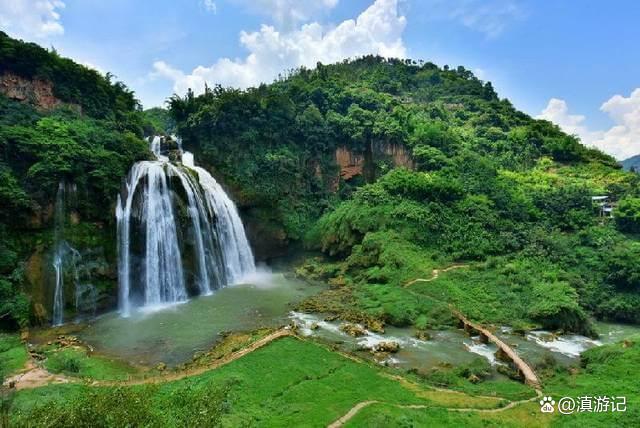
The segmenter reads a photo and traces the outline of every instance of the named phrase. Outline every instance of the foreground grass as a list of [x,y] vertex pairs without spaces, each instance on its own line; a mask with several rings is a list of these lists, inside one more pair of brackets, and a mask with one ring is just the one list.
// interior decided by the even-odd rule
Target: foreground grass
[[[571,371],[560,369],[547,377],[544,393],[558,399],[563,396],[612,395],[627,397],[627,413],[580,414],[570,416],[542,414],[536,399],[508,407],[509,400],[531,400],[532,391],[508,381],[485,381],[474,386],[476,394],[428,388],[427,380],[410,375],[401,377],[385,369],[349,358],[310,341],[293,338],[282,338],[218,369],[175,381],[132,386],[98,387],[85,384],[54,385],[15,393],[11,405],[11,423],[16,426],[84,427],[147,426],[325,426],[346,414],[358,403],[376,401],[355,414],[347,426],[494,426],[640,426],[640,394],[637,383],[640,360],[640,336],[621,343],[593,349],[584,354],[584,367]],[[471,385],[455,384],[455,388],[471,391]]]
[[571,397],[575,399],[584,396],[626,397],[626,412],[579,412],[569,415],[563,415],[556,412],[551,416],[541,414],[539,404],[535,401],[497,412],[463,411],[459,412],[436,408],[416,409],[404,408],[385,403],[375,403],[362,409],[346,426],[386,427],[393,426],[456,426],[479,427],[491,426],[502,427],[543,426],[582,427],[640,427],[640,388],[638,384],[640,369],[640,336],[635,336],[623,342],[591,349],[585,352],[582,357],[582,367],[569,371],[561,369],[547,378],[544,388],[544,394],[552,396],[556,401],[563,397]]
[[0,333],[0,380],[10,375],[24,367],[28,357],[27,351],[24,345],[21,341],[18,335]]
[[546,384],[546,392],[555,397],[571,397],[575,399],[581,396],[589,396],[626,397],[626,412],[613,412],[609,411],[597,413],[593,412],[584,412],[571,415],[563,416],[554,421],[556,425],[575,427],[609,427],[613,426],[626,427],[635,427],[640,426],[640,335],[636,335],[620,343],[590,349],[582,354],[582,366],[578,371],[560,373],[550,379]]
[[[52,385],[42,388],[17,392],[13,400],[11,417],[14,425],[63,426],[94,426],[153,425],[170,426],[199,423],[207,425],[244,426],[325,426],[338,418],[360,401],[375,400],[398,404],[417,404],[438,407],[465,407],[494,408],[504,401],[499,398],[476,397],[458,393],[438,393],[415,384],[409,385],[387,375],[378,367],[355,361],[314,343],[293,338],[284,338],[216,370],[174,382],[126,387],[93,387],[81,384],[67,385]],[[101,421],[96,421],[95,414],[101,415]]]
[[420,409],[400,408],[384,403],[376,403],[365,408],[346,424],[345,427],[364,427],[375,428],[398,427],[458,427],[462,426],[471,428],[482,427],[544,427],[553,425],[553,417],[545,415],[540,412],[540,406],[533,402],[523,404],[516,407],[495,413],[471,411],[449,411],[445,409],[433,408]]
[[139,369],[135,368],[119,360],[110,359],[106,357],[95,355],[90,355],[86,349],[73,347],[69,348],[57,349],[46,352],[47,359],[45,363],[45,368],[52,373],[58,373],[70,376],[90,379],[95,380],[126,380],[139,373]]

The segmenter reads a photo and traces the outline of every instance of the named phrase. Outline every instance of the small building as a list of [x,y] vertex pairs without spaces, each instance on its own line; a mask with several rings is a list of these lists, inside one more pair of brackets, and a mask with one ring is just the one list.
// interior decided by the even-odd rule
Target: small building
[[597,209],[599,217],[612,217],[613,214],[614,204],[611,199],[608,195],[604,195],[600,196],[592,196],[592,202]]

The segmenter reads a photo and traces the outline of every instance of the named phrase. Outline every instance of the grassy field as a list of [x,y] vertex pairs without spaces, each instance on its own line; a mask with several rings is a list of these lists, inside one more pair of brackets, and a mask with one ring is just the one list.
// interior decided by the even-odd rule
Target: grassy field
[[345,427],[367,427],[372,428],[395,427],[458,427],[462,426],[471,428],[482,427],[543,427],[550,426],[555,422],[553,417],[541,414],[539,405],[535,402],[523,404],[507,410],[493,413],[473,411],[452,411],[437,408],[417,409],[400,408],[384,403],[377,403],[365,408],[346,424]]
[[[451,386],[459,390],[436,390],[428,385],[429,380],[355,360],[311,341],[283,337],[220,368],[176,381],[130,386],[91,386],[86,383],[55,385],[17,392],[11,399],[11,421],[16,426],[67,426],[71,427],[122,426],[325,426],[346,414],[357,404],[367,401],[377,402],[364,407],[348,422],[348,426],[475,426],[637,426],[640,421],[637,379],[640,365],[640,346],[635,338],[619,344],[601,347],[585,352],[583,368],[570,370],[558,369],[546,378],[544,393],[554,397],[610,394],[627,396],[628,412],[615,414],[543,415],[535,398],[532,389],[508,380],[482,382],[476,385],[460,382]],[[510,402],[523,400],[510,407]]]
[[27,352],[18,335],[0,334],[0,380],[20,369],[23,368],[27,360],[28,356]]
[[52,373],[58,373],[70,376],[90,379],[95,380],[126,380],[140,372],[140,370],[127,364],[124,362],[97,355],[89,356],[87,350],[82,348],[65,348],[61,349],[57,349],[46,352],[47,359],[45,363],[45,368]]
[[18,427],[34,420],[43,426],[84,426],[97,423],[90,413],[97,412],[104,417],[105,426],[114,426],[120,423],[174,425],[182,423],[190,417],[200,418],[202,423],[222,423],[226,426],[324,426],[338,418],[360,401],[375,400],[398,404],[417,404],[438,407],[455,407],[494,408],[506,402],[500,397],[474,396],[457,392],[438,392],[412,381],[399,381],[381,368],[353,360],[314,343],[286,337],[218,369],[196,376],[172,382],[126,387],[93,387],[82,384],[64,385],[52,385],[38,389],[21,391],[14,396],[12,406],[12,420]]

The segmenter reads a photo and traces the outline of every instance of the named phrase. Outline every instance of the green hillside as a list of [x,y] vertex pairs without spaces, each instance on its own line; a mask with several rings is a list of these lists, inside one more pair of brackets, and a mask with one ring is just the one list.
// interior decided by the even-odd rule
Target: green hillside
[[[76,221],[68,227],[69,238],[74,246],[90,253],[86,261],[98,284],[103,305],[112,305],[116,289],[113,273],[115,262],[115,243],[114,206],[121,182],[133,162],[149,156],[146,144],[141,139],[145,122],[138,103],[133,94],[122,82],[113,82],[110,75],[105,76],[34,44],[12,39],[0,32],[0,78],[9,90],[0,92],[0,197],[3,202],[0,211],[0,232],[3,237],[0,246],[0,324],[12,326],[36,323],[47,317],[46,306],[48,302],[44,273],[48,265],[44,254],[53,242],[53,206],[60,183],[67,183],[76,189],[72,200]],[[21,86],[11,93],[12,80],[21,79]],[[42,104],[42,98],[51,96],[47,106]],[[25,87],[26,99],[17,92]]]
[[[300,270],[303,274],[328,280],[352,297],[354,305],[332,305],[329,297],[321,305],[311,302],[309,308],[341,312],[342,316],[424,328],[450,322],[446,305],[452,303],[479,320],[591,333],[589,316],[638,323],[639,285],[635,263],[640,247],[633,234],[637,229],[638,176],[623,172],[612,157],[584,146],[549,122],[531,119],[496,94],[490,83],[481,81],[465,68],[438,68],[435,64],[367,57],[338,64],[298,70],[277,82],[244,91],[214,88],[199,96],[173,97],[170,107],[186,146],[221,177],[239,199],[251,224],[259,224],[262,239],[287,237],[288,242],[303,240],[308,248],[321,250],[327,255],[322,261],[312,260]],[[454,263],[469,264],[469,269],[453,272],[437,285],[402,287],[411,280],[430,277],[432,269]],[[342,147],[364,160],[361,173],[347,179],[336,163],[338,149]],[[615,220],[600,217],[590,197],[603,194],[619,202]],[[411,160],[403,164],[380,148],[404,148]]]

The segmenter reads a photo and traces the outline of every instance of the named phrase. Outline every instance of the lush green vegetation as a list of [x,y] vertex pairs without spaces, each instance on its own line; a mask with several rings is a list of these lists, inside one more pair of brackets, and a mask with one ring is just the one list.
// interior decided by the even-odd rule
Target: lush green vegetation
[[175,131],[175,124],[169,114],[168,110],[159,107],[155,107],[143,111],[144,121],[144,134],[148,136],[155,135],[162,135],[173,134]]
[[17,335],[0,333],[0,383],[9,375],[25,366],[28,356],[25,346]]
[[[130,164],[149,155],[142,135],[178,132],[186,147],[230,189],[258,246],[270,247],[298,243],[323,253],[297,270],[300,275],[329,282],[331,288],[299,305],[303,310],[333,313],[379,332],[385,323],[424,330],[454,324],[451,305],[473,319],[490,324],[509,324],[519,331],[536,327],[592,334],[591,317],[634,323],[640,323],[640,176],[622,171],[613,158],[586,147],[551,123],[530,118],[463,67],[452,69],[428,63],[370,57],[298,71],[272,84],[244,90],[209,87],[203,95],[172,96],[169,111],[155,108],[142,112],[132,92],[123,84],[30,43],[13,40],[0,32],[0,75],[11,73],[29,81],[47,81],[61,105],[47,110],[28,99],[22,103],[0,95],[0,278],[0,328],[20,328],[47,315],[31,313],[45,294],[41,272],[52,244],[53,203],[60,181],[74,186],[64,238],[81,250],[105,308],[113,305],[115,250],[114,202]],[[529,400],[533,391],[512,381],[492,379],[485,361],[397,378],[382,369],[354,361],[313,343],[287,337],[219,369],[188,378],[151,385],[91,386],[87,383],[56,385],[15,393],[10,404],[14,425],[72,426],[297,425],[326,426],[361,401],[378,400],[349,423],[362,426],[465,424],[470,426],[540,424],[634,425],[640,418],[635,384],[640,353],[636,339],[586,352],[580,370],[541,366],[545,386],[552,395],[615,394],[628,396],[628,413],[552,419],[541,415],[534,400],[497,413],[451,412],[445,408],[494,409],[512,400]],[[72,377],[101,381],[121,380],[140,375],[134,368],[74,348],[46,349],[46,369]],[[20,368],[28,356],[16,336],[0,336],[0,378]],[[340,149],[361,160],[362,174],[341,176],[335,152]],[[615,219],[601,218],[591,196],[608,195],[615,203]],[[219,356],[214,352],[195,359],[191,366],[205,365]],[[257,338],[250,335],[227,343],[230,350]],[[401,163],[390,153],[402,149],[411,157]],[[429,405],[424,409],[402,408],[412,404]]]
[[[198,153],[199,159],[215,169],[244,206],[247,218],[295,240],[303,237],[309,247],[327,253],[330,262],[311,274],[348,288],[360,310],[395,325],[435,326],[447,322],[446,305],[456,303],[471,316],[486,321],[590,333],[588,315],[636,323],[639,300],[632,261],[638,246],[633,236],[640,223],[637,206],[638,176],[623,172],[613,158],[585,147],[550,122],[535,120],[514,109],[508,101],[499,99],[490,84],[480,81],[464,68],[439,68],[432,64],[367,57],[330,66],[319,65],[315,70],[300,69],[278,82],[243,91],[215,87],[198,96],[173,97],[169,107],[186,146]],[[363,175],[344,182],[338,178],[334,151],[342,145],[365,159]],[[457,262],[479,265],[434,287],[427,283],[405,290],[400,287],[415,278],[429,278],[432,269]],[[392,159],[374,156],[377,147],[388,143],[409,149],[416,169],[393,168]],[[615,223],[599,218],[590,196],[606,194],[619,203]]]
[[634,336],[620,343],[590,349],[581,355],[581,369],[571,372],[559,372],[545,383],[547,391],[558,397],[567,396],[575,398],[583,396],[591,396],[626,397],[626,409],[625,413],[617,412],[586,412],[571,415],[556,422],[560,425],[573,426],[607,427],[613,425],[622,426],[632,426],[640,423],[640,398],[637,387],[638,369],[640,365],[640,336]]
[[[325,426],[345,413],[358,402],[373,399],[392,403],[413,404],[428,404],[438,407],[465,407],[492,408],[503,404],[504,400],[456,393],[436,393],[429,388],[408,382],[400,382],[384,374],[379,368],[351,360],[313,343],[285,337],[221,368],[177,381],[162,383],[151,386],[103,387],[76,385],[56,385],[18,392],[12,402],[12,420],[17,426],[37,420],[41,426],[95,426],[97,413],[104,426],[143,425],[153,424],[173,425],[189,421],[189,425],[203,417],[206,425],[244,426],[248,425],[277,426],[288,424],[295,426]],[[282,355],[295,355],[296,364],[282,364]]]
[[638,375],[638,365],[640,361],[640,348],[636,338],[625,342],[592,349],[582,354],[582,368],[573,371],[558,370],[546,379],[544,393],[553,397],[556,401],[563,397],[570,397],[579,402],[578,397],[606,396],[611,397],[626,397],[626,412],[612,412],[610,408],[606,411],[594,412],[583,411],[568,415],[555,414],[551,417],[540,414],[540,406],[536,401],[497,413],[461,412],[449,412],[438,408],[418,409],[399,408],[388,404],[379,404],[368,407],[360,412],[346,426],[384,427],[389,426],[456,426],[461,425],[473,427],[495,426],[504,427],[538,426],[597,427],[624,426],[636,426],[640,421],[640,413],[637,407],[640,399],[635,381]]
[[[342,416],[357,403],[374,399],[380,403],[361,410],[351,422],[352,426],[421,426],[428,422],[432,424],[464,423],[470,426],[544,426],[548,425],[575,426],[586,423],[590,426],[632,426],[640,420],[635,383],[640,355],[637,338],[587,351],[583,356],[580,368],[549,368],[545,373],[544,393],[557,399],[563,396],[610,395],[627,396],[627,411],[623,413],[585,413],[569,416],[543,414],[532,390],[513,381],[484,379],[467,381],[472,375],[480,378],[486,376],[486,363],[480,360],[467,366],[440,370],[430,375],[398,377],[384,369],[351,360],[313,343],[290,338],[279,340],[223,367],[181,380],[147,385],[108,387],[81,385],[55,385],[19,392],[11,399],[11,419],[18,427],[37,420],[40,426],[95,426],[95,414],[101,414],[100,426],[146,425],[151,424],[170,425],[198,421],[210,426],[242,426],[247,425],[280,426],[284,423],[299,426],[324,426]],[[511,401],[523,401],[500,412],[454,411],[446,409],[492,409],[505,407]],[[296,364],[281,364],[282,355],[296,355]],[[430,385],[457,389],[463,392],[430,389]],[[403,408],[404,405],[425,405],[420,409]]]
[[63,102],[80,106],[82,112],[92,117],[110,119],[118,122],[122,129],[141,127],[141,118],[135,113],[139,108],[139,103],[134,97],[134,93],[121,82],[112,82],[114,76],[109,74],[103,76],[97,71],[78,64],[70,59],[59,56],[55,50],[47,50],[34,43],[28,43],[13,39],[0,31],[0,73],[9,72],[28,79],[37,79],[52,83],[53,89],[53,94]]
[[137,373],[136,369],[120,361],[113,360],[97,355],[90,356],[86,349],[78,348],[65,348],[61,349],[56,349],[45,353],[47,358],[45,364],[46,369],[53,373],[59,373],[74,377],[87,378],[97,380],[125,380]]
[[[365,57],[351,62],[296,71],[286,79],[244,91],[216,87],[197,97],[190,92],[183,98],[174,96],[170,102],[171,112],[187,147],[197,152],[199,159],[214,168],[235,191],[234,195],[246,206],[261,212],[264,220],[281,229],[292,239],[299,239],[306,227],[335,200],[334,187],[338,179],[334,150],[343,145],[368,159],[381,143],[408,145],[419,168],[426,171],[446,170],[438,178],[450,178],[455,171],[465,172],[447,187],[442,181],[431,184],[446,193],[461,187],[467,192],[475,193],[494,184],[497,167],[516,169],[531,168],[543,155],[562,162],[595,162],[615,166],[613,159],[587,148],[548,122],[535,121],[514,109],[507,100],[500,100],[489,83],[484,83],[463,67],[441,69],[433,64]],[[389,169],[389,159],[375,159],[365,166],[364,178],[370,181]],[[348,195],[351,185],[359,184],[357,180],[339,185],[341,195]],[[470,210],[490,202],[460,200]],[[573,195],[557,195],[558,202]]]
[[51,244],[52,209],[59,183],[64,182],[77,189],[72,197],[76,219],[73,234],[75,240],[99,245],[79,248],[107,254],[107,260],[100,263],[112,263],[115,244],[112,208],[122,180],[133,162],[148,157],[146,145],[141,139],[145,119],[132,92],[121,82],[112,82],[112,76],[105,76],[34,44],[12,39],[0,32],[0,76],[11,73],[31,82],[43,81],[52,86],[54,96],[63,103],[52,110],[46,110],[34,100],[17,101],[0,95],[0,197],[3,202],[0,212],[0,232],[3,237],[0,247],[0,327],[27,326],[30,316],[30,298],[41,293],[42,283],[25,285],[25,261],[36,251],[46,250]]
[[[435,183],[451,186],[458,178],[455,172],[426,173],[403,170],[391,171],[375,183],[359,189],[354,196],[323,217],[309,236],[309,240],[330,255],[344,257],[342,263],[328,265],[325,276],[338,278],[358,296],[362,306],[375,313],[385,321],[398,325],[438,324],[441,319],[438,303],[453,303],[466,314],[481,321],[510,324],[519,327],[541,327],[589,333],[588,313],[610,320],[637,322],[639,300],[636,266],[638,244],[633,237],[620,232],[615,226],[623,222],[602,221],[591,206],[590,195],[602,191],[599,183],[576,177],[573,166],[545,165],[544,158],[539,166],[527,172],[496,170],[493,184],[486,193],[472,194],[463,186],[455,190],[440,191]],[[417,282],[408,288],[401,287],[416,278],[430,278],[432,267],[444,267],[454,261],[470,264],[470,268],[449,272],[432,282]],[[635,188],[629,185],[626,192],[634,192]],[[627,198],[619,205],[624,211]],[[621,174],[613,170],[612,178]]]

